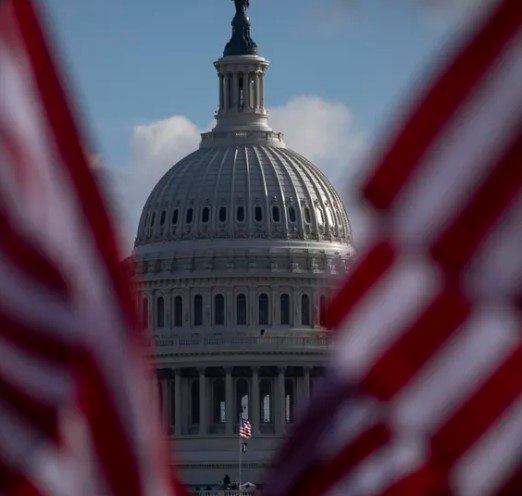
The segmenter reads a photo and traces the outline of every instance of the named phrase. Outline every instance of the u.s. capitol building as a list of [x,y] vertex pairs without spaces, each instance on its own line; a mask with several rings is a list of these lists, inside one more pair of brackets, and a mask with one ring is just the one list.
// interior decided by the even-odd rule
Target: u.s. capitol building
[[187,484],[203,487],[219,484],[227,474],[233,482],[238,479],[238,417],[249,418],[253,432],[243,459],[243,481],[262,483],[262,473],[320,375],[328,348],[326,302],[351,261],[353,250],[349,222],[338,193],[317,166],[285,146],[282,134],[269,128],[264,96],[265,74],[269,64],[250,37],[246,0],[237,0],[232,35],[222,57],[214,63],[218,73],[219,99],[215,129],[202,135],[200,148],[173,166],[155,186],[143,209],[133,252],[138,284],[139,303],[144,327],[152,330],[156,346],[154,353],[164,420],[171,439],[173,467]]

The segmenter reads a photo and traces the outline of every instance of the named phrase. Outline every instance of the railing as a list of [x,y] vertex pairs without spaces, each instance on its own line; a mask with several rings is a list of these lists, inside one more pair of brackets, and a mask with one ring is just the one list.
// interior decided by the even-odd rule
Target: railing
[[331,339],[329,335],[325,333],[311,336],[274,336],[266,335],[260,336],[244,334],[234,333],[212,334],[208,335],[199,334],[171,334],[154,335],[154,341],[156,349],[169,348],[174,348],[180,351],[192,349],[217,351],[217,348],[232,348],[243,349],[251,347],[257,349],[261,348],[284,349],[304,349],[309,348],[324,349],[328,349],[331,343]]
[[261,493],[255,489],[250,490],[203,490],[197,491],[199,490],[192,490],[192,494],[195,496],[253,496],[258,495]]

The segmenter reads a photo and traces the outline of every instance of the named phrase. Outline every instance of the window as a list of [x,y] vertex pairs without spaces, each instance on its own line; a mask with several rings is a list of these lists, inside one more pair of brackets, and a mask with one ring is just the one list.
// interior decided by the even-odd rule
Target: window
[[272,209],[272,217],[274,222],[279,222],[280,220],[280,210],[278,206],[273,206]]
[[302,295],[301,300],[301,321],[302,325],[307,326],[311,325],[310,324],[310,300],[308,295]]
[[156,302],[157,323],[157,327],[159,328],[163,328],[165,324],[165,316],[164,303],[164,299],[163,297],[159,297]]
[[270,423],[272,420],[271,409],[272,405],[271,396],[271,381],[268,379],[264,379],[260,381],[259,392],[260,390],[260,419],[261,423]]
[[202,322],[203,318],[202,316],[203,310],[203,299],[201,295],[196,295],[194,298],[194,325],[196,326],[200,326],[204,323]]
[[180,296],[176,296],[174,300],[174,326],[177,327],[181,327],[183,323],[183,306],[182,297]]
[[191,224],[193,220],[193,209],[191,208],[189,208],[186,213],[186,222],[187,224]]
[[166,216],[166,211],[162,211],[160,219],[160,225],[163,226],[165,222]]
[[249,415],[249,395],[248,382],[244,379],[238,379],[236,385],[236,407],[237,413],[236,420],[241,413],[241,418],[248,419]]
[[297,219],[295,207],[291,206],[290,206],[288,210],[290,222],[295,223]]
[[256,206],[255,209],[254,213],[254,217],[256,222],[261,222],[263,219],[263,210],[261,206]]
[[203,223],[208,223],[208,222],[210,218],[210,209],[209,207],[205,207],[202,211],[202,215],[201,219]]
[[148,304],[148,299],[144,297],[142,305],[142,326],[144,329],[148,329],[148,323],[149,319],[148,312],[149,309]]
[[282,294],[280,298],[280,313],[281,325],[289,325],[290,323],[290,299],[288,294]]
[[287,379],[285,382],[285,419],[286,423],[290,423],[294,421],[294,404],[295,400],[294,391],[294,384],[292,380]]
[[319,315],[320,325],[323,327],[327,327],[327,323],[326,302],[326,298],[323,294],[320,298],[320,309],[319,307],[320,317]]
[[227,211],[226,207],[220,207],[219,212],[219,221],[221,222],[225,222],[227,218]]
[[176,225],[178,223],[179,211],[180,210],[176,209],[173,211],[172,220],[172,225]]
[[191,387],[191,424],[199,424],[200,414],[199,379],[195,379],[197,380],[193,380]]
[[225,389],[225,385],[223,379],[216,379],[213,384],[213,419],[214,423],[222,423],[226,422],[226,410]]
[[239,100],[238,105],[239,109],[243,109],[244,107],[244,79],[242,74],[240,74],[238,78],[238,84],[239,90],[238,94]]
[[246,294],[239,294],[236,298],[236,321],[237,325],[247,325],[247,313]]
[[215,296],[214,301],[214,323],[216,326],[225,324],[225,303],[223,295],[220,294]]
[[243,222],[245,219],[245,210],[243,206],[238,206],[236,212],[236,218],[238,222]]
[[263,325],[267,325],[269,322],[269,304],[268,295],[266,294],[261,294],[259,297],[259,324]]
[[305,219],[306,223],[310,224],[311,222],[311,220],[310,209],[307,207],[304,208]]

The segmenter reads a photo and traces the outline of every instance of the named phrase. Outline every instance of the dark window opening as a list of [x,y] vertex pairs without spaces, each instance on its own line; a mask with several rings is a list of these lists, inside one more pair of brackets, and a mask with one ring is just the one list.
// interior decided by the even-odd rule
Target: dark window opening
[[294,384],[292,380],[286,380],[285,383],[285,419],[286,423],[290,423],[294,421],[294,404],[295,400],[294,389]]
[[203,316],[202,318],[203,312],[203,300],[201,295],[196,295],[194,298],[194,325],[197,326],[201,326],[203,323]]
[[243,75],[240,75],[238,79],[238,86],[239,90],[238,94],[239,100],[238,104],[240,110],[244,108],[244,80]]
[[190,208],[187,210],[186,217],[186,222],[187,224],[191,224],[193,220],[193,210],[194,209]]
[[177,327],[181,327],[182,325],[183,317],[182,312],[183,314],[183,308],[182,297],[180,296],[176,296],[174,300],[174,326]]
[[296,211],[295,207],[291,206],[290,205],[288,212],[289,210],[289,214],[290,222],[296,222]]
[[272,420],[272,410],[271,387],[271,383],[269,379],[264,379],[260,381],[259,391],[260,393],[260,419],[261,423],[270,423]]
[[172,224],[175,225],[178,223],[179,211],[180,210],[176,209],[173,211],[172,220]]
[[302,295],[301,300],[301,321],[302,325],[307,326],[311,325],[310,324],[310,299],[308,295]]
[[237,325],[247,325],[247,312],[246,295],[242,294],[238,294],[236,298],[236,319]]
[[166,215],[166,211],[162,211],[160,220],[160,224],[162,227],[165,223]]
[[199,424],[200,416],[200,409],[199,386],[199,380],[195,379],[192,383],[191,390],[191,424]]
[[320,297],[320,310],[319,308],[320,316],[320,325],[323,327],[327,327],[327,311],[326,298],[324,295]]
[[240,414],[242,419],[247,419],[249,416],[249,393],[248,382],[244,379],[238,379],[236,386],[236,411],[237,413],[236,418],[236,422]]
[[144,329],[148,329],[148,323],[149,319],[148,312],[149,309],[148,304],[148,299],[144,297],[142,305],[142,326]]
[[213,419],[214,423],[222,423],[226,422],[226,408],[225,389],[225,385],[223,379],[216,379],[213,384]]
[[261,222],[263,219],[263,210],[261,206],[256,206],[255,209],[255,219],[257,222]]
[[157,308],[156,307],[157,315],[157,327],[159,328],[163,328],[165,324],[164,298],[160,296],[157,300],[156,304]]
[[219,221],[221,222],[225,222],[227,218],[227,211],[226,207],[220,207],[219,212]]
[[215,304],[214,313],[214,325],[225,325],[225,301],[223,295],[216,295],[214,299],[214,306]]
[[272,211],[272,217],[274,222],[279,222],[280,220],[280,212],[279,207],[275,206],[273,206]]
[[305,215],[305,220],[308,224],[311,223],[311,219],[310,210],[308,207],[305,207],[304,211]]
[[210,209],[209,207],[205,207],[202,211],[202,215],[201,219],[203,223],[208,223],[208,222],[210,218]]
[[290,323],[290,299],[288,294],[282,294],[280,298],[280,313],[281,325],[289,325]]
[[261,294],[259,297],[259,324],[263,325],[268,325],[269,323],[269,304],[268,295],[266,294]]
[[237,221],[242,222],[245,220],[245,210],[243,206],[238,206],[237,209],[236,215]]

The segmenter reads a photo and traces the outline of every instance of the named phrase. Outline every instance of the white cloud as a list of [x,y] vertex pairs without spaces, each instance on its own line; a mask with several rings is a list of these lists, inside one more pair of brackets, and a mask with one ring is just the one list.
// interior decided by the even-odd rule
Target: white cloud
[[[285,140],[288,146],[318,165],[336,186],[341,196],[349,189],[343,186],[354,182],[359,169],[360,159],[365,146],[365,140],[354,124],[350,108],[339,102],[328,101],[314,96],[301,96],[292,99],[285,105],[271,109],[269,122],[273,129],[285,133]],[[127,240],[132,239],[135,234],[141,210],[148,196],[157,182],[168,169],[182,158],[198,148],[201,130],[186,117],[178,115],[166,119],[137,126],[133,130],[130,146],[130,161],[127,167],[110,168],[112,186],[115,193],[121,217],[128,233]],[[356,209],[352,202],[346,202],[357,236],[358,224]]]

